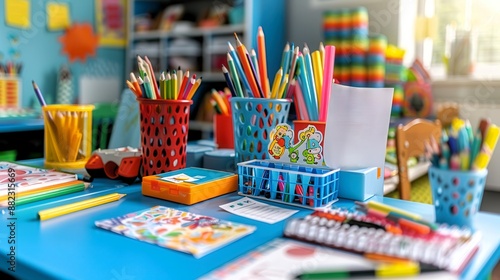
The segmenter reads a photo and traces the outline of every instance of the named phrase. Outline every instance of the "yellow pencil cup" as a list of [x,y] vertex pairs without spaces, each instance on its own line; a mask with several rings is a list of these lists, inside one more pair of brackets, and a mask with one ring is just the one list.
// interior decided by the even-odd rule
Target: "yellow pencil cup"
[[90,157],[92,152],[92,117],[93,105],[47,105],[42,108],[44,120],[44,145],[45,167],[65,171],[74,171],[83,170],[86,163]]

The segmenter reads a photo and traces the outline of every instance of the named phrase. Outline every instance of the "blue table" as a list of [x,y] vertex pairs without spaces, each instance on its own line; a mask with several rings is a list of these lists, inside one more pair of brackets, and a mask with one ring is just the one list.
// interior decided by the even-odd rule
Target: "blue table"
[[32,118],[6,119],[0,119],[0,133],[6,133],[26,131],[43,130],[44,128],[44,123],[43,118]]
[[[236,194],[229,194],[190,206],[183,205],[143,196],[139,184],[128,186],[116,181],[104,180],[95,183],[93,188],[81,193],[17,207],[14,233],[16,240],[16,272],[11,274],[22,279],[195,279],[253,250],[260,245],[282,235],[285,222],[281,222],[271,225],[234,215],[222,210],[217,206],[241,198]],[[157,205],[162,205],[183,210],[256,226],[257,230],[253,233],[197,260],[190,255],[132,239],[98,228],[94,225],[94,221],[118,216],[151,207]],[[481,246],[462,275],[462,279],[484,279],[500,258],[500,236],[499,232],[500,216],[486,213],[477,213],[475,223],[483,235]],[[112,192],[118,192],[128,194],[122,200],[42,222],[36,218],[39,210]],[[7,224],[11,222],[6,211],[2,211],[0,222],[0,270],[8,273],[7,253],[9,252]],[[429,205],[379,197],[374,197],[379,201],[415,212],[433,220],[434,209]],[[353,208],[353,200],[340,200],[335,206]],[[302,209],[292,217],[300,217],[309,214],[311,210]]]

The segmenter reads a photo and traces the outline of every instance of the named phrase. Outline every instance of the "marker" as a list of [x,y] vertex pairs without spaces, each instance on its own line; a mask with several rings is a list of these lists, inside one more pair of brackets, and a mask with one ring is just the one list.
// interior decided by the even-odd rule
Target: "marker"
[[385,264],[380,266],[375,269],[345,271],[347,270],[329,271],[307,272],[297,275],[295,279],[313,280],[314,279],[339,279],[365,277],[374,277],[378,278],[389,277],[401,277],[414,276],[424,272],[430,272],[441,271],[440,269],[434,266],[428,266],[426,265],[421,267],[418,263],[412,262],[400,262],[402,263]]

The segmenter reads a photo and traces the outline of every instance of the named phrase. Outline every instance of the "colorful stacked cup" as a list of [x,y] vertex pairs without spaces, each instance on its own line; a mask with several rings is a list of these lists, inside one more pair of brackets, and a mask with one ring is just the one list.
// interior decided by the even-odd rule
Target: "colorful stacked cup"
[[367,57],[367,86],[377,88],[384,87],[385,71],[385,54],[387,46],[387,39],[385,35],[381,34],[369,34],[369,47]]

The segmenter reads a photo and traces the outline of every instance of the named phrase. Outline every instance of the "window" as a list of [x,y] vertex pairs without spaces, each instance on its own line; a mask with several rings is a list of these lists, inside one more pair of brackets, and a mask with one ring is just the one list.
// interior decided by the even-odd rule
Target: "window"
[[[438,1],[426,1],[426,4],[434,5],[434,11],[437,24],[437,34],[433,39],[432,58],[431,67],[434,72],[440,69],[444,71],[446,63],[451,67],[454,61],[457,68],[461,68],[462,72],[466,70],[468,64],[464,59],[471,57],[472,61],[471,70],[475,76],[482,77],[489,77],[493,74],[500,78],[500,71],[490,71],[500,66],[500,6],[498,0],[456,0]],[[458,59],[462,60],[457,62]]]

